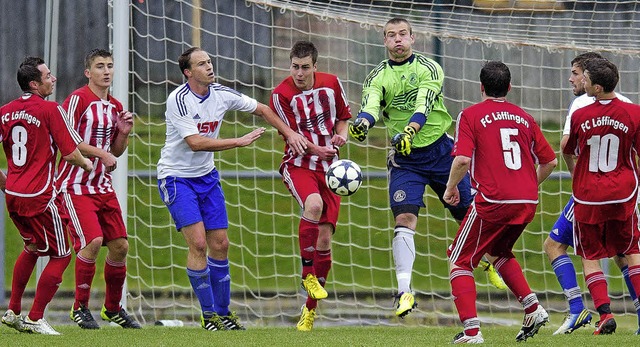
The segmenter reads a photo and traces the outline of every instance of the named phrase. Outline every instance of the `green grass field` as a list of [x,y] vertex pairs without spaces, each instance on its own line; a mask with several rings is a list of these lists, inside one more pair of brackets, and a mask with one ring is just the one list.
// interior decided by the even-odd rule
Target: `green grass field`
[[[123,330],[118,327],[109,327],[94,331],[89,331],[70,326],[55,327],[64,335],[60,336],[47,336],[22,334],[3,326],[0,330],[1,339],[0,344],[15,347],[45,346],[49,347],[127,345],[139,347],[154,347],[194,345],[243,346],[290,346],[294,347],[329,346],[439,346],[448,345],[461,328],[457,327],[385,327],[381,326],[316,328],[311,332],[298,332],[291,328],[255,328],[244,331],[232,331],[210,332],[194,327],[183,328],[147,327],[139,331]],[[636,346],[640,337],[633,335],[632,330],[620,328],[616,334],[605,336],[591,336],[592,328],[584,328],[569,335],[552,336],[552,328],[548,326],[541,328],[539,334],[526,341],[526,346],[586,346],[590,345],[609,346]],[[482,328],[485,344],[491,346],[513,346],[519,327],[488,326]]]

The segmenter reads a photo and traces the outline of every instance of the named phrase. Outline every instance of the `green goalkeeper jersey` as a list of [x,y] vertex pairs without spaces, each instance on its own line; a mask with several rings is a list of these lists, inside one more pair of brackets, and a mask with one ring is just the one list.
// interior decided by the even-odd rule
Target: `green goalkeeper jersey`
[[414,113],[423,113],[427,118],[426,124],[422,127],[413,140],[412,148],[419,148],[424,147],[434,142],[446,132],[452,123],[452,119],[443,102],[442,88],[444,77],[443,70],[437,62],[418,53],[414,53],[411,57],[401,63],[386,60],[377,65],[365,79],[362,94],[362,101],[360,113],[366,113],[370,115],[378,122],[380,117],[380,108],[382,108],[382,117],[390,137],[402,132]]

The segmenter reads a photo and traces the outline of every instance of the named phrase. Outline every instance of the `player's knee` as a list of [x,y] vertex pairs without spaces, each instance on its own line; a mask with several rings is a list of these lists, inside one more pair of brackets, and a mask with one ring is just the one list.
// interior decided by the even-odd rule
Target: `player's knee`
[[567,246],[555,240],[548,236],[543,243],[543,248],[545,252],[551,260],[553,260],[561,255],[566,254]]
[[124,238],[118,238],[107,243],[107,247],[110,255],[110,259],[117,261],[121,261],[125,259],[128,252],[129,246],[128,240]]
[[308,199],[305,203],[304,209],[305,215],[314,220],[319,220],[322,214],[323,209],[323,205],[321,200],[320,202],[313,201],[309,202]]

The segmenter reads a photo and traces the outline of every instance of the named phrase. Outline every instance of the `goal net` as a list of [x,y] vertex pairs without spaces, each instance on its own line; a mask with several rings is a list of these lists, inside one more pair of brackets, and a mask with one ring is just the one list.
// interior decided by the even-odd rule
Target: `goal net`
[[[393,16],[409,18],[416,36],[415,50],[434,58],[442,65],[446,76],[443,95],[454,119],[460,110],[480,100],[479,71],[484,60],[502,60],[512,71],[512,88],[507,99],[525,108],[540,123],[548,140],[557,151],[565,115],[573,96],[569,82],[570,61],[578,54],[594,49],[618,65],[622,77],[616,90],[638,103],[639,75],[640,5],[634,1],[374,1],[348,0],[148,1],[140,0],[130,2],[129,104],[136,121],[129,149],[128,225],[130,238],[128,288],[128,309],[146,322],[172,318],[197,323],[200,311],[186,274],[186,246],[158,195],[155,174],[160,151],[164,141],[164,114],[167,95],[184,81],[176,62],[180,52],[197,45],[210,52],[218,82],[267,103],[272,89],[288,75],[290,46],[297,40],[310,40],[319,48],[318,70],[335,74],[341,78],[355,116],[359,109],[362,83],[370,70],[387,56],[382,41],[382,25]],[[340,156],[354,160],[363,168],[364,184],[356,194],[342,200],[339,223],[333,241],[333,265],[326,288],[330,296],[319,304],[317,326],[344,325],[449,324],[458,320],[450,293],[446,251],[458,228],[430,189],[424,198],[428,208],[421,210],[415,240],[417,252],[412,282],[419,306],[403,323],[395,318],[392,295],[397,292],[391,247],[394,223],[388,204],[386,165],[389,140],[383,127],[375,127],[365,143],[350,140]],[[305,297],[299,288],[301,267],[296,233],[301,210],[286,190],[277,171],[283,150],[283,140],[270,126],[264,136],[249,147],[216,153],[216,165],[221,174],[228,207],[232,290],[232,307],[248,326],[294,325]],[[513,249],[533,289],[550,312],[559,316],[566,310],[564,296],[541,245],[570,195],[570,180],[563,162],[548,181],[541,185],[539,212]],[[521,324],[522,306],[509,292],[492,288],[481,268],[475,271],[481,320],[503,324]],[[635,312],[619,270],[612,265],[608,277],[614,312],[628,314]],[[221,137],[236,137],[266,123],[250,115],[229,113],[221,127]],[[585,299],[589,299],[578,258],[573,255]]]

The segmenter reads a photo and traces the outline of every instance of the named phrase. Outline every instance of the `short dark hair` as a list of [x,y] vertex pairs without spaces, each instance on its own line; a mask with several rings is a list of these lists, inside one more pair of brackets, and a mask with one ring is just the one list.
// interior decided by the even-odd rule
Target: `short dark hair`
[[112,54],[108,51],[104,49],[96,48],[88,52],[85,56],[84,62],[85,66],[86,69],[90,69],[93,61],[96,57],[111,58],[112,58]]
[[293,57],[300,58],[304,58],[311,55],[313,65],[316,64],[318,56],[318,52],[315,46],[312,42],[308,41],[297,41],[291,49],[290,54],[290,59],[295,58]]
[[29,84],[31,81],[42,82],[42,74],[38,67],[40,65],[45,64],[44,60],[39,57],[27,56],[22,63],[21,63],[17,72],[17,80],[20,87],[23,92],[30,92],[31,90]]
[[619,80],[619,75],[617,66],[606,59],[596,59],[589,59],[585,61],[585,70],[588,71],[589,78],[591,81],[592,85],[600,85],[606,93],[612,92],[615,88]]
[[412,34],[412,29],[411,25],[408,20],[403,18],[397,17],[396,17],[387,21],[384,27],[383,32],[383,34],[386,38],[386,29],[387,25],[392,24],[398,24],[403,23],[407,24],[407,25],[409,29],[409,33]]
[[480,73],[480,82],[484,87],[485,95],[492,97],[503,97],[507,95],[511,78],[510,71],[506,64],[500,61],[487,61],[483,66]]
[[197,51],[201,51],[203,50],[199,47],[191,47],[185,51],[180,55],[178,59],[178,64],[181,72],[184,76],[184,70],[186,69],[190,69],[191,67],[190,62],[191,54]]
[[596,52],[588,52],[577,55],[571,62],[571,66],[575,65],[573,64],[578,64],[584,72],[585,66],[584,64],[586,60],[591,59],[603,59],[603,56]]

